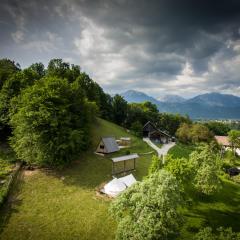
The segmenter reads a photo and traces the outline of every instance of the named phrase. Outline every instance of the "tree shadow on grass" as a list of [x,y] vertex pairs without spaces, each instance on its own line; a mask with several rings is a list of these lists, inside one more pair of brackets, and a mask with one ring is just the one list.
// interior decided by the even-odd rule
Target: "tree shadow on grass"
[[[202,221],[204,226],[203,227],[211,226],[214,230],[215,229],[219,228],[220,226],[225,227],[232,227],[233,231],[239,231],[240,227],[240,214],[239,212],[231,211],[224,209],[225,210],[215,209],[211,209],[207,208],[209,209],[201,209],[203,210],[197,209],[192,212],[197,215],[197,218],[205,219]],[[191,217],[193,216],[190,213]]]
[[90,152],[86,152],[79,157],[80,160],[74,161],[67,167],[61,170],[57,170],[47,171],[46,174],[59,178],[64,184],[69,185],[74,185],[83,188],[90,189],[94,189],[102,183],[111,179],[112,179],[112,165],[111,161],[108,157],[104,157],[96,155]]
[[239,202],[240,196],[240,186],[232,182],[225,179],[223,182],[222,188],[216,193],[210,196],[203,195],[199,194],[193,189],[189,187],[188,193],[191,198],[191,202],[192,204],[187,207],[188,211],[184,214],[187,218],[186,228],[188,232],[195,233],[200,228],[209,226],[215,229],[221,226],[226,227],[232,227],[233,231],[240,231],[240,206]]
[[223,180],[225,181],[222,181],[222,185],[218,192],[217,192],[212,195],[206,195],[198,193],[197,192],[192,186],[187,186],[186,189],[189,196],[191,197],[195,204],[201,204],[199,203],[210,204],[223,203],[229,206],[239,206],[239,212],[240,210],[239,202],[240,196],[240,185],[239,185],[227,180]]
[[18,212],[17,207],[21,205],[22,204],[22,200],[18,198],[18,193],[20,192],[21,186],[23,182],[23,177],[22,172],[20,172],[14,182],[11,188],[7,198],[3,204],[0,208],[0,236],[5,226],[7,225],[12,214]]
[[[83,188],[90,189],[94,189],[104,182],[106,182],[112,179],[112,163],[111,158],[120,155],[124,155],[124,152],[118,152],[116,156],[116,154],[109,154],[105,156],[101,156],[97,155],[89,151],[82,154],[79,157],[77,161],[73,161],[69,166],[61,170],[53,170],[46,173],[61,179],[64,184],[69,185],[74,185]],[[148,168],[151,162],[151,156],[147,162],[146,157],[142,157],[137,160],[136,165],[136,171],[131,171],[127,174],[133,173],[138,180],[148,173]]]

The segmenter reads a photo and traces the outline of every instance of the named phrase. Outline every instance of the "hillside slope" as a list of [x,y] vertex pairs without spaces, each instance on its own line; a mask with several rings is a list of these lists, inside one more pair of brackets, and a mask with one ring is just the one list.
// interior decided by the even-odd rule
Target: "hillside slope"
[[[132,139],[132,146],[129,150],[132,152],[142,153],[152,151],[150,147],[140,139],[133,136],[117,125],[101,119],[97,119],[93,124],[92,132],[91,132],[93,140],[91,148],[88,152],[82,153],[77,160],[64,170],[54,171],[47,170],[23,171],[18,182],[14,187],[13,192],[10,197],[10,201],[0,210],[0,240],[23,240],[27,239],[50,240],[66,240],[70,239],[93,240],[113,240],[116,226],[108,211],[109,201],[96,195],[96,187],[105,182],[111,179],[111,163],[110,158],[113,156],[124,154],[126,150],[104,157],[99,156],[93,153],[101,136],[130,136]],[[148,168],[151,161],[151,154],[142,156],[137,162],[137,169],[134,173],[137,179],[142,179],[143,176],[147,174]]]

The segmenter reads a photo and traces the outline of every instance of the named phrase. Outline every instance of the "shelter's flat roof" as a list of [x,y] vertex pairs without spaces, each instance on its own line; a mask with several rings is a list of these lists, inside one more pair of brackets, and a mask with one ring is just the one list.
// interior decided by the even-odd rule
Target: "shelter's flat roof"
[[114,162],[117,162],[129,160],[139,158],[139,155],[137,154],[132,154],[130,155],[126,155],[119,157],[112,158],[113,163]]

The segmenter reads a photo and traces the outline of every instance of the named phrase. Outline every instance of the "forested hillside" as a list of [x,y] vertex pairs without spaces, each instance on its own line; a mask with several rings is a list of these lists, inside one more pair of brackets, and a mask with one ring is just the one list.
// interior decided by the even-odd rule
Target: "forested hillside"
[[156,124],[159,128],[175,136],[176,131],[182,122],[191,123],[190,119],[184,116],[169,114],[161,114],[155,105],[150,102],[135,104],[127,103],[119,94],[112,97],[108,94],[104,92],[102,88],[84,72],[82,72],[80,66],[65,62],[61,59],[52,59],[46,68],[42,63],[35,63],[25,69],[21,69],[20,65],[9,59],[0,59],[0,127],[1,137],[10,141],[11,146],[16,153],[18,158],[30,164],[54,166],[62,166],[69,163],[80,153],[87,150],[91,141],[89,134],[90,128],[90,124],[96,116],[109,120],[129,129],[137,136],[141,136],[142,132],[142,127],[147,121],[151,121]]

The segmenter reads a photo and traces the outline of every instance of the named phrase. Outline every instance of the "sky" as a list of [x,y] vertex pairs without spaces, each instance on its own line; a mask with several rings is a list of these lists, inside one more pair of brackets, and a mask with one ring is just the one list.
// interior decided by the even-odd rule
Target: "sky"
[[80,65],[82,70],[89,74],[92,79],[99,83],[104,90],[110,94],[123,92],[132,89],[144,92],[152,96],[157,97],[167,94],[177,94],[185,97],[189,97],[208,92],[215,92],[228,93],[240,96],[240,0],[234,0],[134,0],[67,0],[0,0],[0,58],[9,58],[16,61],[24,68],[36,62],[42,62],[46,67],[51,58],[61,58],[65,61],[75,64]]

